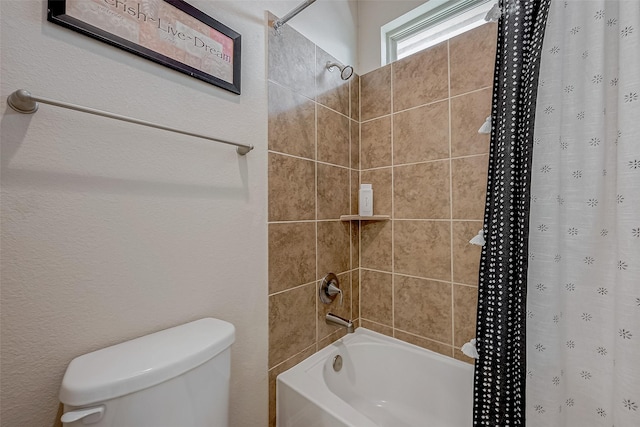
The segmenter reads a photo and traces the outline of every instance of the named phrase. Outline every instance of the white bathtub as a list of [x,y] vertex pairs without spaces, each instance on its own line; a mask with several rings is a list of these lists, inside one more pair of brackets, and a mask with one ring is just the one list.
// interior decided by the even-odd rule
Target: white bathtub
[[[277,381],[277,427],[472,427],[472,400],[473,366],[465,363],[359,327],[355,333],[346,336],[278,376]],[[335,355],[342,356],[343,366],[339,372],[335,372],[332,366]]]

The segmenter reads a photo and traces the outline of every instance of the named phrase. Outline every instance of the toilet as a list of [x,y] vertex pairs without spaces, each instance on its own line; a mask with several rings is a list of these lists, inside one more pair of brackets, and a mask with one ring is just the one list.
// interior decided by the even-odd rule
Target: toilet
[[90,426],[95,427],[228,427],[229,386],[230,382],[230,347],[235,338],[235,329],[232,324],[218,319],[206,318],[148,335],[77,357],[70,362],[62,381],[59,397],[65,408],[61,420],[64,427]]

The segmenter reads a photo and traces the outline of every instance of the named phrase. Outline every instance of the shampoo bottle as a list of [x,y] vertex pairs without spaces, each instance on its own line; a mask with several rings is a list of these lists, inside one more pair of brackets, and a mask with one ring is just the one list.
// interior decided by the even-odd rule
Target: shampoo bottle
[[373,192],[371,184],[361,184],[359,192],[359,216],[373,216]]

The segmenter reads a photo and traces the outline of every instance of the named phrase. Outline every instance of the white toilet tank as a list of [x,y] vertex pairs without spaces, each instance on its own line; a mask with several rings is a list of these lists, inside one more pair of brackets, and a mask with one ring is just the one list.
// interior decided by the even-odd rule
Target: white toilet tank
[[64,406],[63,426],[70,427],[90,426],[95,427],[228,427],[228,415],[230,372],[230,346],[234,342],[235,330],[233,324],[217,319],[205,318],[83,355],[71,360],[63,379],[59,397]]

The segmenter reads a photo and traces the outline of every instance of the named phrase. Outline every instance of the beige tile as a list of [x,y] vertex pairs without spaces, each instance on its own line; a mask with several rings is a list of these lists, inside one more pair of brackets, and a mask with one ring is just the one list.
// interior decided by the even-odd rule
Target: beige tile
[[[346,328],[339,328],[337,330],[326,337],[319,340],[318,343],[318,351],[319,351],[328,346],[332,344],[347,334]],[[354,329],[355,331],[355,326]]]
[[316,46],[316,101],[325,106],[339,112],[349,117],[350,99],[350,92],[349,81],[342,80],[340,76],[340,70],[335,66],[331,72],[327,69],[327,63],[340,63],[337,59],[330,55],[322,49]]
[[360,323],[360,319],[354,319],[353,322],[354,326],[354,330],[356,330],[361,326]]
[[453,285],[454,291],[454,345],[459,348],[465,343],[475,337],[476,333],[477,297],[478,293],[478,289],[474,287],[459,285]]
[[394,218],[419,219],[450,219],[450,189],[449,160],[448,160],[394,167]]
[[316,335],[316,287],[315,282],[307,285],[269,296],[269,367],[273,367],[315,343]]
[[269,244],[269,294],[279,292],[303,284],[313,282],[316,277],[315,267],[316,261],[316,249],[315,224],[311,222],[303,223],[287,223],[269,224],[268,228]]
[[453,280],[454,282],[477,286],[478,281],[480,257],[482,247],[470,244],[469,241],[481,230],[483,225],[482,221],[453,221]]
[[360,168],[360,124],[353,120],[350,121],[351,141],[351,162],[350,166],[352,169],[359,170]]
[[402,221],[394,221],[394,248],[395,272],[410,275],[433,279],[451,281],[450,221],[412,221],[404,220]]
[[454,348],[454,358],[461,361],[465,362],[469,364],[475,364],[475,359],[469,357],[464,354],[460,349]]
[[268,130],[269,148],[271,150],[311,159],[315,159],[315,105],[311,100],[276,84],[269,82],[269,92],[268,96],[269,114]]
[[339,219],[341,215],[346,215],[350,210],[350,196],[349,169],[318,163],[317,168],[318,179],[317,184],[317,201],[318,219]]
[[283,363],[269,370],[268,374],[269,380],[269,427],[276,427],[276,392],[277,376],[301,362],[316,352],[316,346],[314,344]]
[[397,112],[409,108],[444,99],[448,97],[448,64],[447,41],[393,63],[393,111]]
[[372,184],[372,188],[374,196],[373,199],[374,203],[373,208],[373,213],[376,215],[392,215],[392,168],[383,168],[381,169],[377,169],[362,171],[361,174],[361,183]]
[[[330,304],[324,304],[318,298],[318,324],[318,340],[321,340],[342,329],[346,330],[345,328],[338,326],[325,323],[325,315],[330,312],[346,319],[352,319],[351,310],[352,291],[351,288],[351,272],[347,272],[342,274],[337,275],[339,283],[339,287],[343,293],[343,297],[342,304],[340,304],[340,298],[339,294]],[[318,281],[318,292],[319,292],[322,281]]]
[[361,227],[360,231],[361,235],[361,244],[360,251],[361,267],[391,272],[392,268],[392,221],[361,221]]
[[349,80],[350,84],[350,100],[351,104],[350,113],[350,117],[355,120],[359,122],[360,120],[360,76],[354,73],[351,79]]
[[488,23],[455,37],[449,41],[451,76],[451,95],[453,96],[492,85],[497,41],[497,23]]
[[350,264],[350,222],[334,221],[323,221],[317,223],[317,235],[318,267],[317,278],[320,279],[330,272],[335,274],[339,274],[349,270]]
[[491,87],[479,91],[470,93],[457,97],[451,99],[451,148],[453,157],[488,153],[489,147],[490,135],[478,133],[479,128],[483,125],[487,117],[491,115],[492,91]]
[[351,269],[355,269],[360,267],[359,263],[360,255],[360,227],[357,221],[350,221],[351,237]]
[[426,349],[452,358],[453,350],[452,346],[404,332],[395,328],[394,333],[395,338]]
[[361,120],[365,121],[391,113],[391,65],[387,65],[361,76],[360,77],[360,106]]
[[394,294],[394,327],[420,336],[446,343],[452,343],[451,284],[446,282],[440,282],[395,275]]
[[472,157],[452,159],[452,210],[454,219],[461,219],[482,220],[484,216],[484,211],[486,195],[488,159],[488,155],[481,155]]
[[318,127],[317,138],[317,160],[346,167],[350,166],[349,156],[350,154],[350,119],[324,107],[317,105],[317,112]]
[[393,141],[394,165],[449,158],[449,101],[446,100],[394,114],[393,133]]
[[365,169],[381,167],[391,166],[391,118],[389,116],[367,122],[361,124],[361,138],[360,143],[361,145],[360,158],[361,169]]
[[[315,44],[287,25],[280,28],[280,34],[277,34],[270,24],[268,30],[268,78],[310,98],[314,99],[315,85]],[[272,14],[269,19],[271,23],[275,20]]]
[[[365,319],[391,327],[392,325],[392,307],[393,303],[392,280],[392,275],[387,273],[383,273],[367,270],[361,270],[361,281],[360,285],[361,299],[360,303],[361,319]],[[367,327],[363,323],[362,326]]]
[[359,177],[359,172],[352,170],[351,172],[350,195],[350,211],[351,215],[357,215],[358,213]]
[[386,335],[393,338],[393,328],[376,323],[365,319],[360,319],[360,326],[375,332]]
[[352,297],[352,306],[351,310],[352,314],[352,319],[356,319],[360,318],[360,270],[356,269],[351,272]]
[[273,153],[269,153],[268,184],[268,205],[269,221],[308,220],[315,219],[315,162]]

